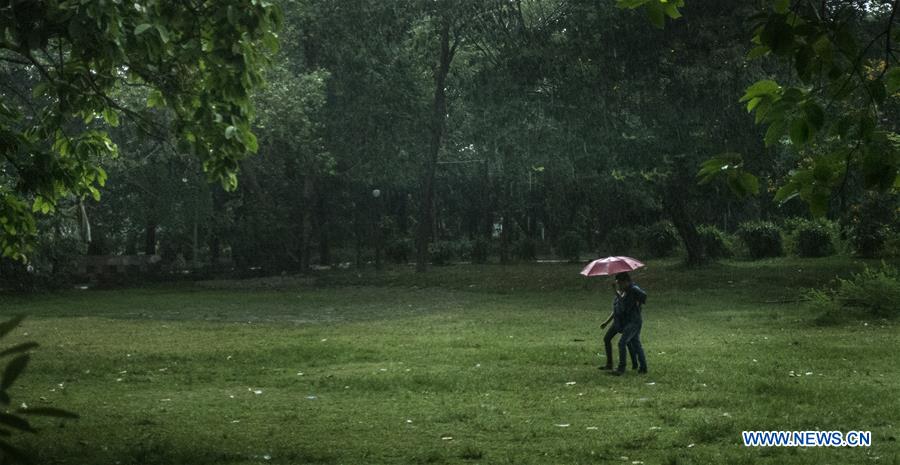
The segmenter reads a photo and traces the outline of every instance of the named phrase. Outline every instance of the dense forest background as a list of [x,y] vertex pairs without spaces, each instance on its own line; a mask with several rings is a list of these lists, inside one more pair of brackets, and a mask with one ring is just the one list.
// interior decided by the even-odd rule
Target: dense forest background
[[[197,276],[304,271],[319,266],[379,266],[416,262],[419,268],[456,261],[507,262],[542,258],[572,260],[616,253],[652,257],[680,254],[693,265],[728,256],[755,258],[777,254],[822,255],[834,253],[882,256],[900,253],[896,189],[873,189],[865,171],[842,171],[826,185],[827,197],[812,216],[808,199],[776,199],[778,191],[811,153],[798,152],[796,131],[771,139],[739,100],[753,83],[768,78],[792,86],[804,81],[795,59],[771,54],[751,60],[760,4],[734,0],[692,0],[680,10],[683,17],[657,29],[642,11],[589,0],[538,0],[426,2],[407,0],[281,1],[280,45],[264,74],[265,84],[251,96],[256,109],[252,130],[258,138],[258,153],[240,163],[235,191],[209,181],[201,163],[182,148],[174,129],[162,130],[172,115],[161,109],[146,112],[142,118],[118,117],[108,130],[119,156],[99,160],[107,179],[99,201],[83,196],[60,200],[52,215],[37,215],[37,242],[27,261],[3,258],[0,275],[5,287],[29,287],[72,282],[85,273],[80,261],[87,256],[161,256],[155,270]],[[856,26],[856,41],[873,73],[883,72],[896,53],[890,49],[895,6],[890,2],[823,2],[822,7]],[[0,65],[2,100],[25,111],[40,97],[31,92],[41,77],[8,59]],[[701,183],[697,175],[708,160],[740,154],[741,169],[757,178]],[[876,125],[896,136],[899,97],[889,92],[879,100]],[[112,96],[121,102],[153,101],[153,91],[139,86],[120,86]],[[822,102],[826,114],[841,114],[846,108]]]

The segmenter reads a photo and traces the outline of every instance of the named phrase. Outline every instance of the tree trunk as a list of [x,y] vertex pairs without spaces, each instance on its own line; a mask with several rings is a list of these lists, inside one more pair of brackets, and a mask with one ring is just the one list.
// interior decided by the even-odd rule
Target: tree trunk
[[319,189],[317,196],[316,216],[318,237],[318,244],[319,248],[318,252],[320,265],[326,266],[331,264],[330,251],[330,244],[328,238],[328,211],[322,189]]
[[156,246],[157,241],[156,234],[157,226],[155,222],[151,220],[146,224],[145,229],[145,239],[144,252],[146,256],[155,255],[157,251]]
[[429,256],[428,247],[433,235],[434,211],[434,190],[435,172],[443,134],[447,109],[445,88],[446,81],[453,55],[450,45],[450,24],[448,19],[444,18],[441,25],[440,34],[440,57],[434,74],[435,84],[433,110],[430,125],[431,135],[428,154],[423,169],[421,185],[422,193],[416,239],[416,272],[423,272],[427,270]]
[[679,234],[685,246],[687,254],[686,260],[686,264],[690,266],[701,266],[708,263],[709,261],[691,215],[686,206],[686,201],[683,196],[677,193],[678,187],[670,183],[663,191],[662,199],[663,207]]
[[313,197],[314,181],[311,175],[305,175],[303,178],[302,201],[302,215],[301,228],[300,249],[299,253],[300,259],[300,268],[305,271],[309,269],[311,256],[311,250],[313,202]]

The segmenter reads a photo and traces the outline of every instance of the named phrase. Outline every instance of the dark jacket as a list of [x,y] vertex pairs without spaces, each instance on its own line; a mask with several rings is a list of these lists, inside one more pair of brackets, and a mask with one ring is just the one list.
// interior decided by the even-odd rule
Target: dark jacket
[[623,296],[616,295],[613,305],[614,318],[619,326],[624,326],[630,323],[642,321],[641,312],[641,307],[646,301],[647,294],[636,284],[632,284],[625,292]]

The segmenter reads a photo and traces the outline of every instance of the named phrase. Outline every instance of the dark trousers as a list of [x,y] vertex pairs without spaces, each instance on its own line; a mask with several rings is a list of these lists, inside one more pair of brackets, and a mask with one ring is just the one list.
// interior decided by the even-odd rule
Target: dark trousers
[[631,353],[633,362],[636,353],[639,364],[640,370],[646,371],[647,365],[644,351],[640,339],[640,334],[642,326],[642,321],[638,320],[627,323],[622,329],[622,335],[619,340],[618,344],[619,348],[619,360],[618,371],[624,371],[626,367],[626,356],[625,354],[626,346]]
[[[613,323],[607,330],[603,338],[604,346],[606,355],[607,367],[612,368],[613,364],[612,345],[612,339],[623,330],[620,325]],[[630,344],[627,348],[629,349],[633,367],[638,367],[638,361],[637,354]],[[620,354],[624,353],[622,348],[620,343]]]

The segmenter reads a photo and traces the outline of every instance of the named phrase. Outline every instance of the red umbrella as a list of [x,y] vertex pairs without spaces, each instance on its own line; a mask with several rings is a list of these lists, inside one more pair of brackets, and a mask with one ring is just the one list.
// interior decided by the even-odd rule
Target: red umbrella
[[585,276],[601,276],[612,275],[623,272],[633,271],[644,266],[643,263],[633,258],[625,256],[613,256],[595,260],[589,263],[580,273]]

